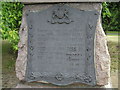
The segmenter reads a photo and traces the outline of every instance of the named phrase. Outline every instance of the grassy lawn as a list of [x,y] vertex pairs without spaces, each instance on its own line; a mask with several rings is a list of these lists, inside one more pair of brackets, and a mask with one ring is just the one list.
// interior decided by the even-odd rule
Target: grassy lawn
[[[3,79],[3,87],[11,87],[15,86],[15,85],[18,81],[18,80],[15,76],[15,63],[17,55],[12,52],[11,48],[11,44],[9,43],[7,42],[9,41],[2,41],[2,57],[3,55],[2,62],[2,67],[3,73],[2,71]],[[118,49],[120,46],[118,46],[118,35],[107,35],[108,44],[108,48],[110,53],[111,59],[111,71],[116,71],[118,68],[118,61],[119,61],[120,64],[120,60],[118,60],[118,54],[119,52],[120,54],[120,51]]]
[[118,39],[120,39],[120,36],[116,35],[107,35],[107,41],[109,41],[113,42],[118,43]]
[[119,75],[117,74],[120,74],[120,71],[118,71],[118,67],[120,67],[120,58],[118,57],[118,53],[120,53],[119,48],[120,48],[119,44],[118,46],[120,36],[116,35],[115,36],[115,32],[114,35],[109,35],[111,34],[107,35],[108,47],[111,58],[111,81],[112,85],[114,88],[118,88],[118,81]]
[[107,35],[115,36],[119,36],[118,35],[120,36],[120,31],[119,32],[117,31],[107,31]]
[[17,55],[12,52],[11,48],[11,44],[7,41],[2,41],[2,80],[3,78],[2,83],[3,86],[1,86],[7,88],[7,87],[11,88],[11,87],[15,86],[15,85],[18,81],[16,77],[15,76],[15,63]]
[[119,33],[120,31],[119,32],[117,31],[107,31],[107,33]]
[[[118,66],[120,63],[120,60],[118,60],[118,53],[120,53],[119,49],[120,47],[118,44],[119,44],[119,40],[120,36],[118,34],[114,35],[116,34],[112,35],[108,34],[110,35],[107,35],[108,47],[111,58],[111,71],[113,71],[118,70]],[[117,32],[108,32],[111,33],[119,33]],[[118,63],[119,63],[119,64],[118,64]]]
[[11,45],[8,41],[4,40],[2,42],[2,57],[3,55],[2,60],[3,67],[1,67],[5,70],[4,71],[10,72],[14,70],[15,68],[14,69],[15,60],[17,55],[12,52]]
[[119,45],[118,47],[118,43],[117,41],[116,43],[114,39],[112,43],[112,40],[108,41],[108,47],[111,59],[111,71],[115,71],[118,70],[118,62],[120,66],[120,60],[118,60],[118,53],[120,53],[119,49],[120,47]]

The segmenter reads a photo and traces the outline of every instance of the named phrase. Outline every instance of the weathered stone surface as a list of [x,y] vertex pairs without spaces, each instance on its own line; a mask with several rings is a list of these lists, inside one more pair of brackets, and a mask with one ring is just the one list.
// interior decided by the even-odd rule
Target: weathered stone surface
[[110,78],[110,56],[108,50],[106,38],[106,36],[101,25],[101,22],[99,18],[97,29],[96,27],[96,40],[95,55],[96,68],[97,76],[97,82],[98,80],[97,84],[99,85],[103,85],[108,83]]
[[[100,16],[99,17],[97,24],[96,33],[96,37],[95,44],[96,42],[95,51],[95,62],[96,68],[97,80],[97,84],[100,85],[104,85],[108,84],[108,82],[110,75],[110,57],[108,51],[107,45],[106,36],[103,30],[101,25]],[[36,4],[38,5],[26,5],[23,10],[22,24],[19,32],[20,37],[20,41],[18,45],[19,48],[18,53],[18,57],[16,63],[16,74],[19,79],[20,80],[24,80],[26,67],[27,59],[27,32],[28,32],[26,20],[25,14],[28,10],[33,11],[40,11],[48,8],[53,5],[51,4],[38,4],[40,5]],[[70,3],[72,4],[67,4],[75,8],[77,8],[81,10],[99,10],[97,11],[101,12],[101,4],[99,3]]]

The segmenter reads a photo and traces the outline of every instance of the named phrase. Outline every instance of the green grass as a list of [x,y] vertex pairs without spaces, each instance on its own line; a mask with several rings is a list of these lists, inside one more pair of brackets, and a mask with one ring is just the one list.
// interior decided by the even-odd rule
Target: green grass
[[107,33],[120,33],[120,31],[107,31]]
[[[108,47],[111,59],[111,71],[115,71],[118,70],[118,65],[120,65],[120,61],[118,57],[118,53],[120,53],[119,49],[120,47],[118,44],[120,36],[116,35],[107,35]],[[109,32],[112,33],[116,33],[114,32]]]
[[107,35],[107,41],[115,42],[118,43],[118,41],[120,38],[120,36],[116,35]]
[[17,55],[13,53],[12,48],[11,50],[11,45],[8,41],[4,40],[3,42],[2,40],[2,87],[6,88],[10,88],[14,86],[15,86],[15,85],[18,81],[18,80],[15,76],[15,67],[16,57]]
[[115,71],[118,70],[118,62],[120,65],[120,60],[118,60],[118,53],[120,53],[119,49],[120,47],[120,45],[119,47],[117,42],[108,41],[108,47],[111,59],[111,71]]
[[5,70],[2,71],[7,71],[8,72],[9,71],[10,72],[14,70],[15,68],[14,67],[16,59],[16,54],[13,53],[11,48],[11,44],[7,41],[6,40],[2,41],[2,62],[3,66],[1,67]]
[[114,36],[120,36],[120,31],[107,31],[107,35]]

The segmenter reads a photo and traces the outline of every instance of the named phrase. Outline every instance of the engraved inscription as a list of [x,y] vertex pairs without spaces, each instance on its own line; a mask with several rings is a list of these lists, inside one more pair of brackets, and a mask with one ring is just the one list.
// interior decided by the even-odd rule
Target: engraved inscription
[[[72,61],[79,61],[80,60],[79,55],[80,57],[80,53],[77,52],[79,52],[78,47],[73,46],[71,47],[67,47],[68,51],[67,49],[68,53],[66,53],[67,59],[67,60]],[[76,64],[79,65],[79,63]]]

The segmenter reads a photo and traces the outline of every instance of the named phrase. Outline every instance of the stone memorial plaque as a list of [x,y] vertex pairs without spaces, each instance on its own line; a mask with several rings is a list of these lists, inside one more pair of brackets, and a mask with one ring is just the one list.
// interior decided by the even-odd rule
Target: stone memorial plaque
[[28,27],[28,58],[26,71],[26,75],[25,77],[26,81],[30,82],[37,81],[46,81],[53,84],[60,85],[66,85],[77,82],[90,85],[96,85],[96,77],[94,59],[94,48],[95,32],[98,15],[98,11],[84,11],[65,5],[58,4],[51,7],[46,10],[33,12],[27,12],[26,16]]

